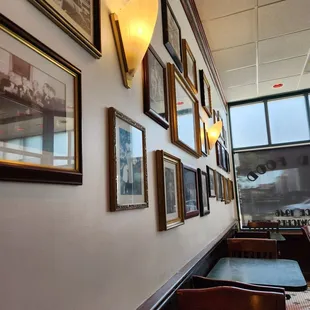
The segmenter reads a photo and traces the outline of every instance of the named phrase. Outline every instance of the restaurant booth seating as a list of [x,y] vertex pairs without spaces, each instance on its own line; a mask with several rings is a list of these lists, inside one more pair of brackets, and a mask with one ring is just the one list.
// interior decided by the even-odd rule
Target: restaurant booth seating
[[302,232],[305,237],[308,241],[309,243],[310,241],[310,225],[306,226],[301,227]]
[[238,231],[234,233],[234,238],[253,238],[266,239],[270,239],[270,231]]

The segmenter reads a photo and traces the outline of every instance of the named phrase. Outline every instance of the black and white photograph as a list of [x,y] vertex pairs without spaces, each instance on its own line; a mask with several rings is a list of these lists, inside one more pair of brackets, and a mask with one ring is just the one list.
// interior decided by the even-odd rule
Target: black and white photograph
[[144,93],[144,113],[154,120],[160,125],[166,129],[169,127],[168,116],[167,84],[166,69],[165,65],[160,58],[154,49],[150,46],[145,56],[143,61],[144,81],[144,85],[143,89]]
[[197,170],[193,168],[186,166],[183,165],[183,177],[184,199],[185,217],[186,219],[199,215],[198,186]]
[[208,190],[208,177],[206,172],[201,170],[202,169],[198,169],[198,177],[199,191],[200,211],[200,216],[202,216],[206,215],[210,213],[210,208]]
[[170,167],[166,165],[165,168],[165,182],[166,202],[166,211],[168,216],[177,212],[177,199],[176,178],[176,172],[175,167]]
[[209,197],[216,197],[216,184],[215,171],[211,168],[207,166],[208,182],[208,187]]
[[111,211],[117,211],[135,209],[148,208],[147,177],[147,166],[146,145],[145,128],[120,112],[113,108],[109,108],[109,127],[110,159],[109,164],[111,179],[110,187],[111,193]]
[[186,39],[183,39],[182,41],[183,55],[184,75],[185,78],[191,88],[193,93],[195,94],[199,91],[198,90],[197,69],[196,60],[190,48]]
[[222,146],[220,142],[218,141],[217,141],[215,146],[216,148],[215,147],[216,156],[217,166],[220,166],[218,167],[223,168],[222,163],[223,162],[222,155]]
[[209,117],[211,118],[213,114],[213,121],[215,124],[216,120],[215,117],[215,112],[212,108],[211,90],[210,85],[206,76],[206,75],[203,70],[199,70],[200,89],[201,99],[201,104],[204,109]]
[[223,197],[223,192],[222,175],[220,173],[216,172],[215,171],[216,177],[216,194],[217,200],[222,201]]
[[200,130],[201,142],[202,154],[205,156],[209,155],[208,154],[208,149],[206,133],[206,129],[204,121],[200,117]]

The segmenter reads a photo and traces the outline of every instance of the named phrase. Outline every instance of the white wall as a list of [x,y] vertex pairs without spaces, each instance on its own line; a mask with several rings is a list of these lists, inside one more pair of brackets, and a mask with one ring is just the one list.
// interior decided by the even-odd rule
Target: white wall
[[[123,87],[108,15],[107,2],[102,0],[102,40],[103,56],[99,61],[93,58],[26,0],[0,0],[0,11],[9,18],[82,70],[83,153],[84,185],[80,187],[57,185],[40,185],[0,182],[0,309],[8,310],[131,310],[137,307],[234,221],[233,204],[228,205],[211,199],[211,214],[202,218],[198,217],[187,220],[185,225],[166,232],[157,232],[157,201],[155,161],[154,150],[162,149],[181,158],[184,163],[204,169],[206,164],[216,169],[215,151],[207,158],[196,159],[170,143],[170,133],[143,114],[141,71],[137,73],[132,90],[128,90]],[[147,128],[147,139],[150,207],[146,209],[115,213],[109,213],[107,129],[107,110],[112,105]],[[187,39],[196,57],[199,69],[207,70],[179,0],[170,0],[183,31],[182,36]],[[159,16],[152,44],[165,62],[173,62],[162,43],[161,14]],[[224,114],[224,108],[212,84],[213,106]],[[115,8],[125,0],[109,1]],[[203,119],[208,120],[205,112],[200,108]],[[209,127],[213,119],[209,119]]]

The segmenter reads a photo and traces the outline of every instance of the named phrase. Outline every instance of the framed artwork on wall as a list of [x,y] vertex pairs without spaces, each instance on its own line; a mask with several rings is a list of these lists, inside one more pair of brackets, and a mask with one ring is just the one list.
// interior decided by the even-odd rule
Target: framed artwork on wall
[[170,107],[170,119],[172,143],[177,145],[184,150],[197,158],[201,157],[201,142],[200,133],[199,110],[198,102],[185,80],[173,64],[168,64],[168,73],[169,87],[170,101],[169,99]]
[[213,123],[214,125],[217,121],[217,114],[216,110],[213,109],[213,115],[212,113],[213,117]]
[[203,70],[199,70],[200,89],[201,99],[201,104],[204,109],[209,117],[210,118],[211,118],[213,114],[214,117],[214,110],[212,109],[211,90],[210,85],[205,74]]
[[207,156],[209,151],[207,140],[206,133],[206,129],[204,121],[200,117],[200,129],[201,145],[202,154],[205,156]]
[[209,214],[210,214],[210,208],[208,190],[209,186],[207,173],[203,171],[200,169],[198,169],[198,175],[199,193],[200,211],[200,215],[203,216]]
[[224,167],[222,165],[223,160],[222,157],[222,147],[219,141],[217,141],[215,147],[216,156],[217,166],[219,166],[220,168]]
[[170,55],[180,71],[183,72],[182,57],[182,42],[181,29],[178,22],[168,1],[169,0],[162,0],[161,5],[162,3],[162,14],[163,42]]
[[109,126],[109,156],[110,178],[110,211],[119,211],[146,208],[148,207],[148,192],[147,169],[146,134],[145,128],[112,107],[108,108]]
[[224,193],[224,198],[225,204],[229,204],[231,201],[229,187],[229,180],[224,177],[223,177]]
[[199,207],[199,198],[198,185],[197,170],[187,166],[183,165],[183,180],[184,202],[184,207],[185,219],[188,219],[196,216],[200,214]]
[[96,58],[101,58],[101,32],[100,28],[101,24],[100,10],[100,0],[81,0],[77,1],[67,0],[28,0],[55,23],[80,45]]
[[234,200],[234,188],[233,183],[230,179],[229,181],[229,185],[230,199],[233,200]]
[[182,40],[183,54],[183,55],[184,77],[190,86],[194,94],[198,93],[197,71],[196,59],[195,58],[185,38]]
[[222,179],[222,175],[220,173],[216,172],[215,171],[216,177],[216,190],[217,200],[221,201],[223,198],[223,194]]
[[207,166],[208,185],[208,191],[209,197],[216,197],[216,172],[211,168]]
[[182,171],[182,164],[180,159],[161,150],[157,150],[156,153],[157,189],[158,187],[158,210],[159,230],[162,231],[171,229],[184,224],[183,190]]
[[226,150],[223,145],[219,144],[221,145],[221,166],[223,169],[223,170],[227,171],[227,161],[226,154],[227,154]]
[[166,69],[165,65],[159,57],[155,50],[150,46],[145,56],[143,61],[144,77],[144,113],[154,120],[160,125],[166,129],[169,127],[168,114],[167,82],[166,73]]
[[56,183],[82,185],[81,97],[81,71],[1,14],[0,16],[0,100],[1,104],[0,143],[0,180],[46,183]]

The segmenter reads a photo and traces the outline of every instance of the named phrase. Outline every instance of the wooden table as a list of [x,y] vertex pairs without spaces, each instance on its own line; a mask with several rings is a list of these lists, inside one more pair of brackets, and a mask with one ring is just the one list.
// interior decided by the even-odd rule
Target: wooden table
[[285,241],[286,241],[285,237],[280,233],[274,232],[270,232],[270,239],[272,239],[280,242]]
[[282,287],[288,291],[302,291],[307,290],[307,284],[297,262],[292,260],[280,259],[264,259],[242,258],[221,258],[208,275],[207,277],[212,279],[237,281],[252,284]]

